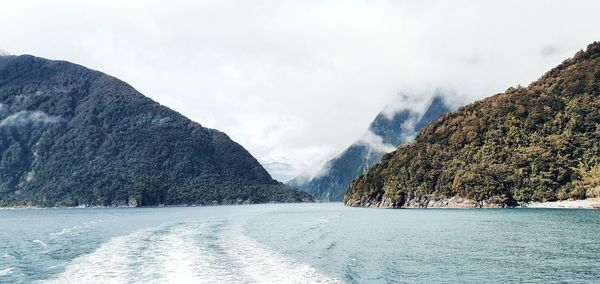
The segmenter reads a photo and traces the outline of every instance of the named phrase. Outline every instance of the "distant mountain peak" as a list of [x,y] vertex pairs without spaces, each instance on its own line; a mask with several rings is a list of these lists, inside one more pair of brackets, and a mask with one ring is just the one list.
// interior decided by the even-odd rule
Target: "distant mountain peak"
[[[383,155],[394,150],[400,145],[412,141],[419,130],[442,114],[450,111],[450,107],[445,102],[441,93],[437,90],[432,99],[420,97],[414,99],[401,92],[392,103],[378,114],[363,136],[343,152],[326,162],[316,175],[310,179],[298,177],[289,182],[288,185],[305,191],[320,199],[330,201],[341,201],[345,192],[351,181],[380,160]],[[391,109],[395,109],[394,113],[389,113]],[[399,105],[402,101],[406,105]]]

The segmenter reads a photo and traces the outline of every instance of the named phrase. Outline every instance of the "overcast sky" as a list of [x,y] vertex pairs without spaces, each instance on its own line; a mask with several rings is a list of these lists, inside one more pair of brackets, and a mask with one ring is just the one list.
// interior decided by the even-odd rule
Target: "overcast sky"
[[68,60],[115,76],[127,82],[144,94],[206,126],[223,131],[247,149],[262,163],[281,163],[275,177],[284,180],[298,173],[316,171],[322,163],[361,137],[376,114],[399,92],[415,97],[428,97],[435,88],[452,89],[466,102],[501,92],[510,86],[529,84],[549,69],[595,40],[600,40],[600,1],[365,1],[283,0],[261,1],[240,0],[190,1],[107,0],[89,1],[0,1],[0,49],[11,54],[31,54],[52,59]]

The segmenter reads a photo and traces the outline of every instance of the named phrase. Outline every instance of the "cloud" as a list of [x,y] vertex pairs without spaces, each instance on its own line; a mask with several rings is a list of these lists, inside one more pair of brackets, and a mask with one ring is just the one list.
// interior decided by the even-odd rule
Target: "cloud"
[[148,96],[180,112],[203,125],[221,130],[245,147],[262,162],[280,162],[289,164],[297,171],[316,171],[322,163],[360,137],[378,112],[400,91],[410,96],[422,96],[425,102],[435,88],[452,89],[465,96],[463,102],[480,99],[519,84],[526,85],[589,43],[600,38],[598,10],[600,2],[545,0],[519,1],[358,1],[284,1],[184,0],[166,1],[144,0],[122,1],[117,0],[87,1],[52,0],[48,1],[22,0],[5,2],[0,11],[0,47],[14,54],[28,53],[49,58],[69,60],[107,73],[123,79]]
[[282,182],[286,182],[294,178],[298,174],[294,167],[289,164],[285,163],[277,162],[268,163],[262,164],[265,169],[270,173],[273,178],[277,180]]
[[0,119],[4,118],[4,117],[9,115],[10,113],[10,111],[7,105],[0,103]]
[[542,47],[540,51],[540,54],[543,56],[551,56],[559,52],[559,51],[558,47],[551,45],[547,45],[543,47]]
[[388,144],[384,143],[382,137],[378,136],[369,130],[361,137],[361,139],[356,143],[368,146],[369,150],[374,150],[378,152],[388,153],[396,149],[397,148],[393,145]]
[[424,113],[426,109],[431,101],[433,91],[425,90],[411,90],[407,88],[403,90],[398,92],[395,97],[386,104],[382,111],[385,116],[389,119],[392,119],[395,114],[404,110],[408,110],[414,113]]
[[[309,176],[313,179],[317,179],[324,176],[328,175],[331,170],[334,161],[339,158],[341,154],[339,154],[339,155],[330,160],[329,160],[323,164],[321,168],[315,173]],[[304,177],[308,176],[306,174],[301,174],[300,176]]]
[[56,123],[61,121],[61,118],[57,116],[51,116],[41,111],[20,111],[15,113],[8,116],[0,121],[0,127],[22,127],[27,125],[36,124],[43,124]]

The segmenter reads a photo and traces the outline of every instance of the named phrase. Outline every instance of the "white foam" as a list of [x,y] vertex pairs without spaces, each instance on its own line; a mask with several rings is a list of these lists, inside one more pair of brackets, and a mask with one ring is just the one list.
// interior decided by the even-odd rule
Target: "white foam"
[[149,241],[152,245],[152,249],[146,250],[143,258],[145,263],[141,266],[143,271],[141,279],[150,279],[162,283],[239,283],[241,280],[237,274],[232,270],[227,265],[211,248],[213,244],[209,240],[208,242],[202,241],[203,233],[209,230],[207,224],[187,224],[171,228],[169,233],[159,236]]
[[59,237],[66,234],[77,233],[82,230],[86,230],[89,229],[95,225],[101,223],[105,222],[105,220],[100,220],[96,221],[93,221],[85,222],[80,225],[64,228],[57,232],[50,233],[49,237]]
[[328,277],[310,265],[299,263],[292,259],[282,254],[272,250],[243,234],[241,227],[234,227],[230,229],[228,236],[221,239],[224,246],[229,246],[228,255],[242,264],[241,266],[244,272],[253,282],[266,283],[343,283],[340,279]]
[[79,257],[70,262],[65,271],[54,279],[43,281],[50,283],[220,283],[340,283],[343,281],[327,277],[311,266],[297,262],[286,256],[270,249],[246,236],[241,226],[234,224],[224,225],[218,222],[205,222],[203,223],[185,223],[134,232],[124,236],[114,237],[93,252]]
[[227,270],[226,266],[219,266],[219,262],[212,256],[206,253],[206,248],[201,247],[194,241],[193,237],[206,229],[201,226],[189,224],[185,224],[169,228],[161,228],[137,231],[125,236],[114,237],[93,252],[79,257],[70,262],[63,273],[52,279],[42,282],[53,283],[177,283],[212,283],[216,282],[227,283],[236,283],[237,276]]
[[37,244],[42,246],[46,246],[48,245],[44,242],[40,240],[35,239],[35,240],[32,241],[32,243]]
[[49,283],[124,283],[127,279],[127,267],[132,260],[129,256],[140,247],[134,242],[142,236],[139,232],[130,235],[119,237],[115,237],[100,247],[92,253],[81,256],[75,259],[66,267],[64,272],[54,279],[43,281]]
[[8,267],[10,268],[0,269],[0,276],[5,276],[11,273],[13,269],[12,267]]

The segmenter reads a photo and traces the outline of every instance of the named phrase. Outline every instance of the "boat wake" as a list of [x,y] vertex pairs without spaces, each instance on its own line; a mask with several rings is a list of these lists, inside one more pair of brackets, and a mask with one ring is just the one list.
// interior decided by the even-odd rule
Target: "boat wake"
[[160,283],[327,283],[342,283],[339,279],[328,277],[309,265],[298,262],[257,242],[246,235],[241,223],[214,220],[200,223],[185,222],[166,225],[158,228],[139,230],[124,236],[114,237],[91,253],[72,260],[61,274],[52,279],[41,281],[45,283],[137,283],[141,282]]

